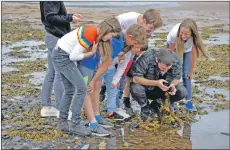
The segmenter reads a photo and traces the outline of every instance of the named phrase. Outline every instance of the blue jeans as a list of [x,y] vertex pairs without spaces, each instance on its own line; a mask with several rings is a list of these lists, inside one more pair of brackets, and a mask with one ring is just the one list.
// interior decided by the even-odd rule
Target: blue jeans
[[192,88],[191,81],[188,77],[188,73],[190,72],[191,66],[191,52],[186,52],[188,53],[184,53],[183,58],[183,73],[182,77],[183,79],[183,83],[186,89],[187,89],[187,93],[188,93],[186,97],[186,100],[191,100],[192,98]]
[[110,87],[113,79],[114,74],[115,76],[116,70],[114,67],[113,69],[109,69],[104,73],[102,77],[104,78],[104,81],[106,86],[107,102],[107,111],[108,113],[113,112],[116,110],[116,98],[118,91],[118,89],[116,85],[114,88],[112,88]]
[[[72,119],[71,121],[77,123],[81,120],[81,111],[82,107],[85,97],[87,89],[86,83],[84,82],[84,78],[83,76],[79,64],[78,66],[72,61],[70,61],[69,56],[66,52],[60,49],[58,50],[54,49],[53,55],[52,55],[54,66],[60,71],[62,80],[64,85],[64,93],[60,102],[60,119],[65,120],[67,120],[69,109],[72,101]],[[72,98],[73,99],[73,103],[72,100]],[[74,94],[74,99],[73,97]]]
[[123,92],[125,88],[126,81],[124,76],[122,76],[122,78],[120,80],[120,88],[119,86],[118,91],[116,99],[116,107],[119,108],[120,108],[120,99],[122,98]]
[[59,104],[64,91],[63,83],[62,83],[60,75],[60,72],[55,69],[53,65],[52,58],[51,58],[53,50],[56,45],[58,38],[49,33],[46,32],[45,37],[45,42],[48,49],[48,68],[44,81],[42,88],[41,95],[41,105],[44,106],[51,106],[51,96],[53,88],[53,84],[54,86],[55,100],[56,104],[56,108],[59,109]]

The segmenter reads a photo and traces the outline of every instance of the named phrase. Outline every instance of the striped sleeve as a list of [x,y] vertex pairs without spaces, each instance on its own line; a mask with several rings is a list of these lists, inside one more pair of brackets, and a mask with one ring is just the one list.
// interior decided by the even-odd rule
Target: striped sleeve
[[97,28],[94,26],[81,26],[77,32],[77,34],[78,40],[80,44],[83,48],[87,49],[92,45],[95,40],[96,42],[97,34]]

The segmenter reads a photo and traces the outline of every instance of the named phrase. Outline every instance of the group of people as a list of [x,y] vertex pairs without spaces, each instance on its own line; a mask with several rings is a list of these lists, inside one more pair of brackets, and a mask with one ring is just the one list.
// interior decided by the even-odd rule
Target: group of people
[[[70,23],[76,24],[84,18],[79,14],[68,14],[63,2],[57,1],[40,1],[41,19],[46,31],[45,38],[45,42],[48,49],[48,67],[41,93],[41,117],[47,117],[54,116],[59,118],[59,128],[61,131],[77,135],[88,136],[92,134],[100,136],[107,136],[113,133],[106,129],[114,126],[108,121],[110,118],[119,119],[123,119],[132,116],[133,112],[130,99],[130,95],[141,106],[141,119],[145,120],[153,114],[159,112],[159,108],[166,98],[165,93],[168,92],[172,109],[175,102],[186,98],[186,108],[190,111],[197,111],[192,102],[192,87],[191,83],[192,75],[195,69],[196,58],[201,54],[205,55],[204,46],[200,37],[195,21],[191,19],[185,19],[182,23],[176,24],[167,36],[167,40],[166,47],[157,50],[148,48],[148,38],[152,35],[154,30],[161,27],[163,23],[160,13],[154,9],[149,9],[143,14],[132,12],[125,13],[117,16],[104,19],[98,26],[94,26],[84,25],[72,30],[71,29]],[[106,90],[106,116],[100,115],[100,101],[104,99]],[[54,90],[56,106],[51,106],[51,95],[54,86]],[[87,127],[85,121],[80,118],[83,109],[89,122]],[[125,111],[120,110],[120,101],[123,97]],[[184,85],[179,85],[181,77]],[[153,101],[150,104],[149,99]]]

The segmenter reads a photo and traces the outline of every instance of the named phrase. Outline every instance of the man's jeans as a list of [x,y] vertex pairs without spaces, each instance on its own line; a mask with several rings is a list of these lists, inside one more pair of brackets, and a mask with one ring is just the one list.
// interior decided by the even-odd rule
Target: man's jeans
[[186,52],[188,53],[184,53],[183,58],[183,73],[182,77],[183,79],[183,83],[185,87],[186,88],[188,93],[186,97],[186,100],[192,100],[192,88],[191,81],[188,77],[188,73],[190,72],[191,66],[191,52]]
[[116,109],[116,99],[118,91],[118,89],[116,85],[114,88],[111,88],[112,80],[113,80],[113,76],[114,76],[116,72],[116,68],[112,68],[114,69],[109,69],[104,73],[102,77],[104,78],[104,81],[106,86],[107,102],[107,110],[108,114],[110,112],[114,112]]
[[[81,113],[83,102],[84,101],[87,89],[86,82],[85,84],[84,79],[80,68],[72,61],[70,61],[69,56],[66,52],[60,49],[58,50],[54,49],[52,57],[53,59],[54,66],[60,71],[62,80],[64,85],[64,93],[60,102],[60,119],[67,120],[69,110],[71,103],[72,102],[72,119],[71,121],[77,123],[81,120]],[[73,99],[73,103],[72,101],[72,97]],[[74,99],[73,96],[74,94]]]
[[56,108],[59,109],[59,104],[64,91],[63,83],[62,83],[59,71],[58,71],[54,68],[51,56],[54,48],[56,45],[58,38],[49,33],[46,32],[45,37],[45,42],[48,49],[48,68],[44,81],[42,88],[41,95],[41,105],[44,106],[51,106],[51,96],[53,88],[53,84],[54,86],[55,100],[56,104]]
[[[138,102],[141,107],[145,107],[147,105],[147,101],[148,99],[155,100],[159,98],[162,98],[163,102],[165,100],[166,96],[165,97],[165,92],[163,91],[158,87],[156,87],[152,90],[148,90],[145,86],[131,82],[130,87],[130,91],[133,98]],[[182,99],[187,95],[187,91],[185,87],[181,85],[177,85],[176,88],[177,89],[176,94],[172,96],[170,94],[170,102],[171,104]]]

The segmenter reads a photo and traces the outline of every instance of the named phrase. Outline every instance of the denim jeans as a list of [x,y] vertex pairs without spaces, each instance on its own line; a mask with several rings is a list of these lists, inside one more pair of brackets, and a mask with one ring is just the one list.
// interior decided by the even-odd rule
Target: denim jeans
[[[64,93],[60,102],[60,119],[65,120],[67,120],[69,110],[71,103],[72,102],[72,119],[71,121],[77,123],[81,120],[81,113],[83,102],[84,101],[87,89],[86,83],[84,82],[84,78],[81,71],[84,68],[80,68],[79,64],[78,66],[72,61],[70,61],[69,56],[66,52],[60,49],[58,50],[54,49],[53,55],[52,56],[53,62],[55,67],[60,71],[62,80],[64,85]],[[72,97],[73,99],[73,103],[72,101]],[[74,99],[73,96],[73,94],[74,95]]]
[[123,92],[125,88],[126,81],[124,76],[122,76],[122,78],[120,80],[120,87],[119,85],[116,99],[116,107],[119,108],[120,108],[120,99],[122,98]]
[[114,67],[113,69],[109,69],[104,73],[102,77],[104,78],[104,81],[106,86],[107,102],[107,110],[108,114],[110,112],[114,112],[116,109],[116,99],[118,91],[118,89],[116,85],[114,88],[112,88],[110,87],[113,79],[114,74],[115,76],[116,70]]
[[[192,88],[191,81],[188,77],[188,73],[190,72],[191,66],[191,50],[190,52],[184,53],[183,56],[183,73],[182,77],[183,81],[183,84],[187,90],[187,94],[188,93],[186,97],[186,100],[191,100],[192,98]],[[168,48],[169,48],[170,43],[168,41],[166,44],[167,49]]]
[[42,88],[41,95],[41,105],[44,106],[51,106],[51,96],[53,88],[54,85],[55,100],[56,104],[56,108],[59,109],[59,104],[64,91],[63,83],[62,83],[59,70],[58,72],[53,65],[52,58],[51,58],[53,50],[56,45],[58,38],[49,33],[46,32],[45,37],[45,42],[48,49],[48,68],[44,81]]
[[192,88],[191,81],[188,77],[188,73],[190,72],[191,64],[191,52],[186,52],[188,53],[184,53],[183,58],[183,74],[182,76],[183,80],[183,84],[187,90],[187,94],[188,93],[186,97],[186,100],[191,100],[192,98]]

